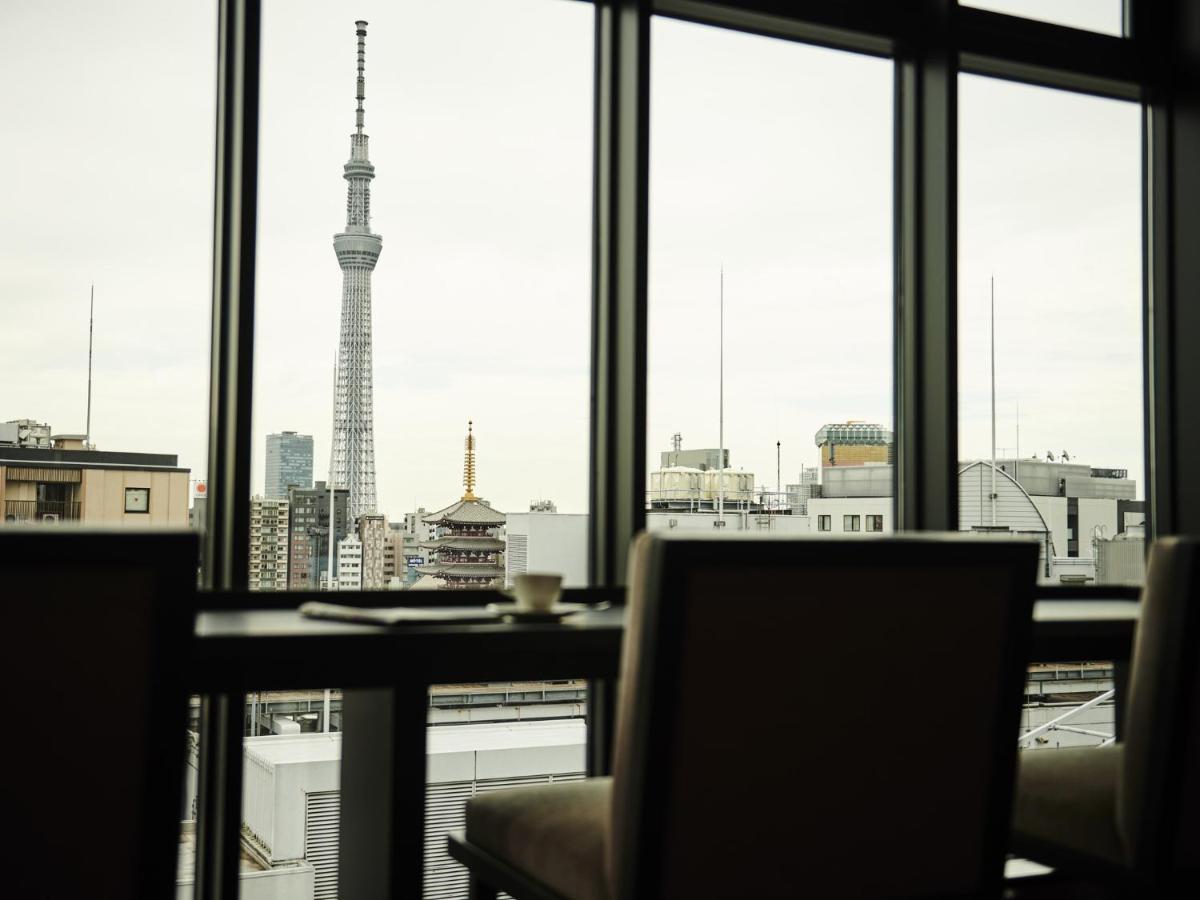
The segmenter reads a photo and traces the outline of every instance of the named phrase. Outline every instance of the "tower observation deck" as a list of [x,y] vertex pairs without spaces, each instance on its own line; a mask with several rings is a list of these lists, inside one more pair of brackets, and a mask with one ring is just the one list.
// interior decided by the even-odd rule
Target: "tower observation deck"
[[351,135],[351,156],[343,169],[348,186],[346,229],[334,236],[334,247],[343,276],[338,358],[336,373],[333,445],[333,484],[348,490],[350,519],[376,511],[376,481],[373,433],[373,379],[371,275],[381,251],[382,237],[370,231],[370,186],[375,171],[368,154],[368,137],[364,132],[365,54],[366,21],[356,21],[357,51],[356,131]]

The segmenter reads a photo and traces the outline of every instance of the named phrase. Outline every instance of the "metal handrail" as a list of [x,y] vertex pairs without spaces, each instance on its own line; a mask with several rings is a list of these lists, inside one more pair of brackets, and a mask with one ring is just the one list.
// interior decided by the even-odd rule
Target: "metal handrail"
[[1018,745],[1052,730],[1061,730],[1094,735],[1094,736],[1106,738],[1106,744],[1112,742],[1115,738],[1106,734],[1085,731],[1072,727],[1065,727],[1061,724],[1067,721],[1086,710],[1094,707],[1107,700],[1112,699],[1115,695],[1115,689],[1111,689],[1098,695],[1092,699],[1080,705],[1075,707],[1026,733],[1018,737]]

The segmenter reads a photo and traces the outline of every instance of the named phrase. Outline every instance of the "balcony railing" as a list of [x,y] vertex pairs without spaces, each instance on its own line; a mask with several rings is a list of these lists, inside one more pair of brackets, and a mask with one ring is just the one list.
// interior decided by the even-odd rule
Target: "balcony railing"
[[80,502],[56,501],[23,500],[19,501],[5,501],[4,522],[54,521],[75,520],[80,519]]

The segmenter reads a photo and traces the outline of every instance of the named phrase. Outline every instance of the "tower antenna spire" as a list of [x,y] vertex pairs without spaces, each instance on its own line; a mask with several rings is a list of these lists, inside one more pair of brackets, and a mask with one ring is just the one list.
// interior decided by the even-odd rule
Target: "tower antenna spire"
[[357,86],[356,97],[357,101],[356,118],[356,134],[363,134],[364,120],[365,76],[365,46],[366,28],[369,22],[362,20],[356,20],[357,46]]
[[465,492],[461,500],[473,500],[477,499],[473,491],[476,479],[475,446],[475,440],[473,436],[473,420],[468,421],[468,434],[465,440],[464,482]]

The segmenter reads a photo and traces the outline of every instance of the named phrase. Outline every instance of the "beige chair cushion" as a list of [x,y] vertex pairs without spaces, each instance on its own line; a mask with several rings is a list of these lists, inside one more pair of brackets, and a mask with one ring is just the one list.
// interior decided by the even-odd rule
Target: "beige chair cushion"
[[477,795],[468,802],[466,809],[466,840],[492,854],[546,886],[572,900],[608,900],[609,890],[605,860],[611,800],[611,778],[595,778],[580,782],[516,788]]
[[1020,752],[1013,822],[1013,831],[1019,850],[1032,845],[1051,845],[1116,865],[1124,864],[1125,852],[1116,828],[1116,787],[1122,764],[1123,748],[1119,743],[1104,747],[1084,747],[1053,750],[1033,750]]

